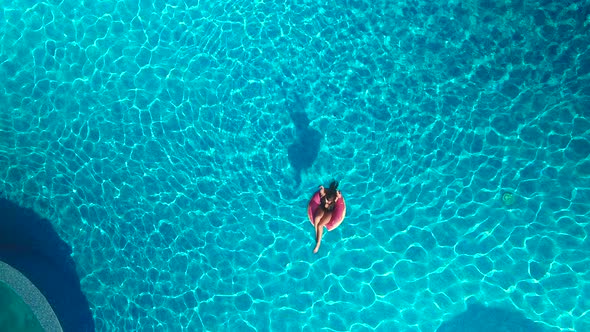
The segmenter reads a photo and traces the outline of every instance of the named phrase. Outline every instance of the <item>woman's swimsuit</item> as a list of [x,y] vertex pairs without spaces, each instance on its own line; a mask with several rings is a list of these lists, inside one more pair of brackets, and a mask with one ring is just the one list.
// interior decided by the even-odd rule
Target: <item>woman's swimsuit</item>
[[334,209],[336,205],[334,200],[327,208],[325,207],[326,201],[326,195],[322,196],[321,195],[320,201],[320,205],[319,205],[322,210],[326,212],[332,212]]

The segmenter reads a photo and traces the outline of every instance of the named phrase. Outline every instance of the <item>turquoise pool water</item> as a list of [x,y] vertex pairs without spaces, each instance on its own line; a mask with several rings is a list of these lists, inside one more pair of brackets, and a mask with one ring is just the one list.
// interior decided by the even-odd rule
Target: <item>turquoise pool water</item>
[[[547,331],[590,331],[590,139],[590,1],[407,1],[399,3],[380,1],[121,1],[3,1],[0,11],[0,186],[3,195],[49,218],[62,238],[72,245],[82,285],[93,310],[97,330],[194,331],[433,331],[474,304],[512,311]],[[339,228],[325,235],[319,254],[313,255],[313,229],[306,218],[306,204],[316,187],[338,178],[348,205],[347,218]],[[503,202],[504,193],[512,193],[515,201]],[[321,142],[307,139],[320,132]]]

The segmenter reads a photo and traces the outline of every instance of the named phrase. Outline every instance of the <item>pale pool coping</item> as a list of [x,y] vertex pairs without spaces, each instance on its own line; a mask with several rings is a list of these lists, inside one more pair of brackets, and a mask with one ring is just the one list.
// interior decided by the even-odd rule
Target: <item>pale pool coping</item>
[[31,309],[40,323],[41,327],[46,331],[64,332],[55,313],[44,296],[32,282],[27,277],[11,266],[1,261],[0,262],[0,280],[9,286],[14,292],[20,296],[23,300]]

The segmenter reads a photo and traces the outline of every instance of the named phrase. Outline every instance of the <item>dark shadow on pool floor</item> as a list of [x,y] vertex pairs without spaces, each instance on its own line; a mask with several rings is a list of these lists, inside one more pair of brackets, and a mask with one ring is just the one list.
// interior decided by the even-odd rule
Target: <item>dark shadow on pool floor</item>
[[43,294],[51,305],[64,331],[95,331],[93,318],[87,299],[81,290],[80,283],[71,254],[71,249],[57,234],[48,220],[42,218],[29,209],[25,209],[5,199],[0,199],[0,259],[18,270],[30,280]]
[[289,112],[296,129],[296,136],[294,143],[288,147],[288,159],[295,172],[295,179],[297,184],[301,183],[301,173],[312,166],[318,155],[320,148],[320,141],[322,137],[321,133],[309,126],[310,122],[305,112],[297,111],[299,112]]
[[522,313],[498,308],[486,307],[480,304],[471,304],[466,311],[454,317],[450,320],[443,323],[436,332],[546,332],[547,330],[541,325],[525,317]]

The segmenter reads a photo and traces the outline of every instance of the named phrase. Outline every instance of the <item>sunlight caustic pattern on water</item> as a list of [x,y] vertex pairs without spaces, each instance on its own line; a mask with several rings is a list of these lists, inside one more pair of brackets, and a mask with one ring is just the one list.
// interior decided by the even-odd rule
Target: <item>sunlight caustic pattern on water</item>
[[[99,330],[322,330],[433,331],[474,304],[514,311],[548,330],[590,330],[589,228],[590,176],[590,22],[589,1],[554,2],[539,0],[444,2],[414,1],[279,2],[271,1],[50,1],[7,1],[0,10],[0,189],[5,196],[53,220],[56,230],[73,248],[73,256]],[[306,204],[317,185],[338,178],[349,207],[346,220],[338,230],[327,234],[319,253],[313,256],[313,230],[306,218]],[[305,130],[321,133],[316,155],[307,150],[293,114],[307,115]]]

